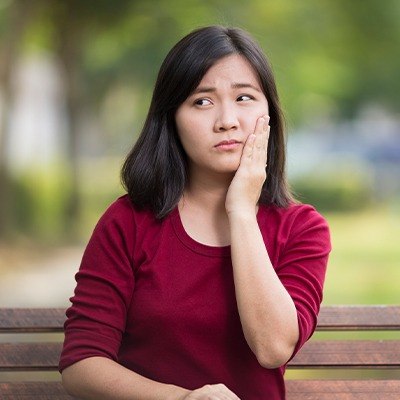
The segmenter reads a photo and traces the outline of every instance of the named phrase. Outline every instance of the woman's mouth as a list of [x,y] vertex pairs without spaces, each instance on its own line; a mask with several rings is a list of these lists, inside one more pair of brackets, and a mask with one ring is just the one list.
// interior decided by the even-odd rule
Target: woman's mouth
[[241,146],[241,142],[236,140],[224,140],[215,145],[214,147],[219,150],[234,150],[239,147]]

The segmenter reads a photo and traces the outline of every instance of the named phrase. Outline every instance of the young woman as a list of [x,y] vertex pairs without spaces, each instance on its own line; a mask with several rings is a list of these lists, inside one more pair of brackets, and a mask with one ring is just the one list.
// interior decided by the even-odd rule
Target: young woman
[[330,246],[329,232],[326,222],[313,207],[295,202],[288,188],[285,175],[285,142],[282,116],[272,71],[259,47],[243,30],[212,26],[194,31],[177,43],[167,56],[160,70],[146,122],[139,138],[126,160],[122,170],[122,178],[128,193],[110,206],[98,223],[87,247],[77,277],[77,285],[65,326],[65,341],[60,363],[64,385],[71,394],[84,399],[196,400],[209,399],[275,400],[285,398],[283,374],[286,364],[313,333],[322,297],[322,289]]

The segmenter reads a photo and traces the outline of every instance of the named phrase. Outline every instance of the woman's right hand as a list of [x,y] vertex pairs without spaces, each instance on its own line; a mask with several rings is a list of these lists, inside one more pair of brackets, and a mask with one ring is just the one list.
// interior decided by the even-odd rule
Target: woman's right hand
[[240,400],[240,398],[231,391],[223,384],[215,384],[211,385],[206,385],[198,389],[192,391],[180,400]]

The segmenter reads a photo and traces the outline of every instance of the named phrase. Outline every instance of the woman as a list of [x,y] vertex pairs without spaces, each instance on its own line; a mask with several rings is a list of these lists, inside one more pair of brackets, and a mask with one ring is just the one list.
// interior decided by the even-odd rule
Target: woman
[[283,376],[285,365],[314,331],[322,295],[322,290],[330,244],[328,227],[324,219],[310,206],[298,204],[293,200],[286,182],[283,120],[272,71],[258,46],[243,30],[212,26],[194,31],[177,43],[167,56],[159,72],[149,112],[142,133],[126,160],[122,170],[122,178],[128,193],[112,204],[99,221],[87,247],[77,277],[77,285],[65,326],[65,341],[60,363],[64,385],[71,394],[86,399],[240,399],[244,400],[285,399]]

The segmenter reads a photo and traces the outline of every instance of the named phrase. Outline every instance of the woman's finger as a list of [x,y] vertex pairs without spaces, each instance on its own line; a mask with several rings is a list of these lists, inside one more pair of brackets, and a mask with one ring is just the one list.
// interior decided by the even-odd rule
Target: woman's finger
[[265,164],[269,163],[268,162],[268,146],[270,134],[270,126],[268,125],[265,131],[264,152],[265,150]]
[[268,116],[261,118],[262,123],[261,126],[261,130],[257,134],[255,141],[253,156],[253,160],[264,165],[265,166],[267,159],[267,152],[268,146],[269,132],[270,128],[268,124],[269,120]]
[[[264,115],[257,120],[255,129],[253,133],[249,135],[245,143],[242,155],[242,161],[247,162],[251,160],[255,160],[255,161],[260,159],[260,154],[267,144],[265,144],[266,138],[266,134],[265,127],[268,127],[268,123],[269,117]],[[261,158],[265,159],[265,156]],[[265,154],[266,150],[263,151]],[[262,161],[265,162],[265,160]]]
[[204,399],[213,400],[241,400],[235,393],[230,390],[223,384],[212,384],[210,385],[206,385],[189,393],[185,398],[185,400],[206,400]]
[[222,384],[217,384],[216,386],[218,389],[221,396],[221,399],[232,400],[240,400],[240,398],[233,392],[224,385]]
[[242,159],[251,159],[253,154],[254,143],[256,138],[256,136],[254,133],[249,135],[245,143],[245,144],[242,155]]
[[269,122],[270,118],[268,115],[267,117],[264,124],[263,129],[264,132],[266,137],[264,143],[264,147],[265,151],[267,151],[268,145],[269,136],[270,132],[270,127]]
[[267,122],[265,117],[260,117],[257,122],[254,134],[256,135],[254,146],[256,150],[259,150],[263,148],[264,144],[263,145],[263,140],[264,126]]

